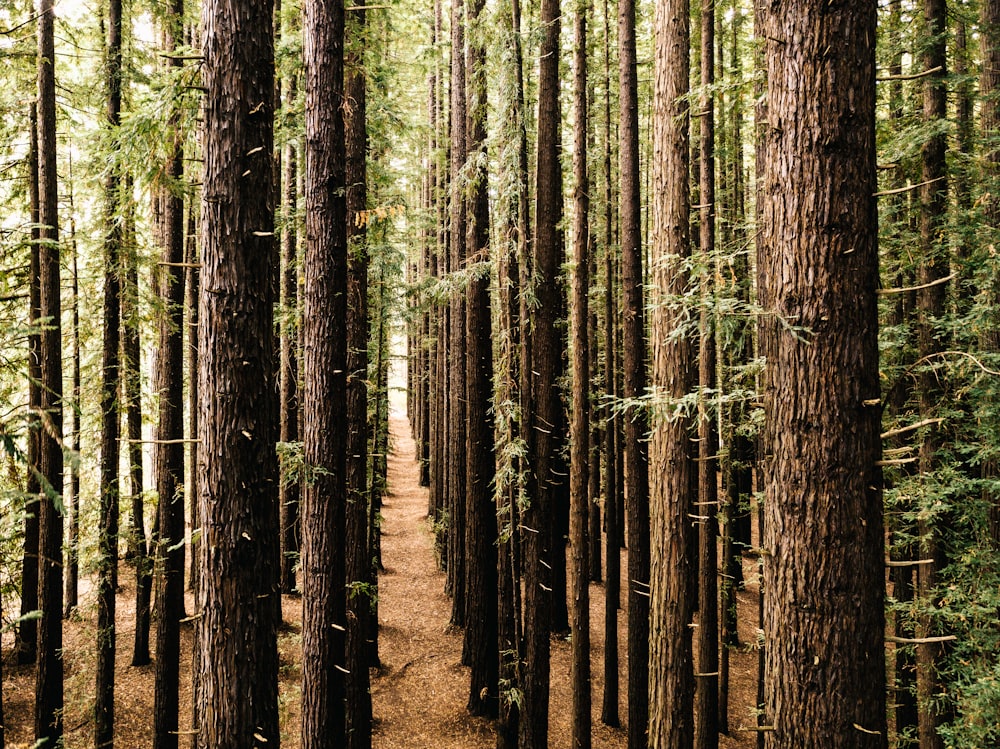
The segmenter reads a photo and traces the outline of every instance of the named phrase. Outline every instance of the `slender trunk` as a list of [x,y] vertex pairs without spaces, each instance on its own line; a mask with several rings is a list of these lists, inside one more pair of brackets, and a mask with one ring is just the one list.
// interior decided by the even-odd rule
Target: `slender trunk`
[[[154,749],[176,749],[178,741],[180,658],[180,621],[184,616],[184,577],[185,555],[184,530],[185,506],[183,494],[184,469],[183,374],[184,275],[181,267],[184,257],[184,235],[183,196],[177,193],[183,176],[183,146],[178,113],[172,113],[170,128],[173,141],[166,169],[170,179],[164,199],[164,226],[161,264],[158,271],[160,300],[163,306],[159,322],[159,345],[156,368],[156,389],[159,395],[159,414],[154,454],[159,521],[157,556],[161,581],[156,601],[157,609],[154,727]],[[184,0],[172,0],[166,24],[166,47],[171,53],[182,43]],[[170,66],[178,69],[184,61],[172,56]]]
[[588,749],[592,746],[591,723],[590,615],[588,546],[589,426],[590,395],[588,323],[589,272],[590,268],[588,223],[589,193],[587,166],[587,19],[586,1],[580,0],[574,10],[573,101],[574,128],[573,157],[574,191],[573,234],[574,262],[571,315],[572,357],[572,415],[570,441],[571,453],[570,487],[571,494],[570,542],[572,550],[572,663],[571,667],[572,709],[570,746],[576,749]]
[[[105,212],[103,330],[101,408],[99,564],[98,587],[97,656],[95,696],[95,748],[113,748],[115,719],[116,599],[118,571],[118,543],[120,488],[119,476],[121,419],[119,397],[121,382],[121,261],[124,233],[121,218],[124,193],[120,170],[112,169],[108,174],[105,187]],[[107,82],[107,125],[113,142],[117,142],[122,100],[122,5],[120,0],[111,0],[108,10]]]
[[372,712],[369,672],[368,637],[373,598],[368,526],[368,334],[369,330],[368,293],[369,258],[364,217],[367,206],[367,165],[366,84],[363,52],[366,42],[366,14],[363,8],[352,13],[346,79],[346,96],[351,105],[345,118],[345,139],[348,259],[347,274],[347,365],[348,373],[346,397],[348,427],[346,473],[347,504],[346,515],[346,579],[348,588],[347,677],[347,717],[348,745],[350,749],[371,749]]
[[700,131],[699,239],[701,259],[704,269],[701,274],[701,305],[699,332],[698,489],[698,520],[699,594],[698,599],[699,625],[696,631],[699,674],[696,681],[695,746],[699,749],[716,749],[719,744],[719,645],[717,567],[718,512],[719,508],[717,471],[719,444],[716,410],[709,401],[716,389],[715,298],[714,277],[716,200],[715,177],[715,120],[712,88],[715,82],[715,0],[701,0],[701,58]]
[[39,549],[38,606],[42,612],[38,632],[35,712],[35,738],[56,744],[61,741],[63,729],[62,593],[63,589],[63,515],[55,499],[60,501],[63,489],[63,464],[62,441],[63,429],[61,303],[56,128],[54,22],[53,0],[38,0],[38,84],[39,222],[41,226],[39,257],[40,319],[47,320],[40,342],[41,381],[39,471],[42,491],[39,502]]
[[[642,398],[647,386],[643,263],[640,229],[640,209],[639,142],[635,18],[635,0],[620,0],[618,7],[620,139],[620,207],[622,268],[623,398],[630,399]],[[628,749],[643,749],[647,746],[649,662],[650,550],[649,527],[649,483],[647,446],[648,416],[643,408],[633,408],[623,414],[625,435],[623,444],[624,470],[619,476],[625,492],[627,523],[618,523],[626,529],[628,550],[627,596],[628,618]]]
[[694,684],[689,626],[692,614],[690,540],[691,487],[690,418],[675,405],[693,386],[692,341],[680,328],[686,315],[681,300],[688,291],[689,281],[686,263],[690,253],[688,105],[685,98],[689,83],[689,9],[687,0],[671,0],[657,6],[655,20],[653,139],[661,156],[653,164],[653,285],[658,296],[652,300],[653,382],[664,403],[655,404],[655,420],[650,446],[650,520],[652,553],[650,579],[650,631],[656,633],[649,645],[649,746],[659,749],[690,749],[693,742],[693,708]]
[[70,466],[69,477],[69,489],[66,504],[69,511],[69,534],[67,548],[67,570],[65,584],[64,607],[64,615],[67,619],[76,608],[78,603],[80,526],[80,473],[79,462],[81,446],[81,414],[80,337],[78,249],[75,237],[75,229],[72,229],[71,247],[72,259],[72,277],[71,294],[72,316],[72,406],[69,411],[71,448],[73,455]]
[[18,665],[27,665],[35,662],[37,655],[37,619],[26,615],[38,609],[40,483],[41,405],[41,334],[39,329],[40,305],[40,262],[41,244],[40,213],[37,102],[31,102],[30,113],[29,154],[28,158],[30,215],[32,225],[29,270],[29,292],[28,377],[29,409],[27,419],[27,469],[25,493],[25,514],[21,579],[21,604],[16,646]]

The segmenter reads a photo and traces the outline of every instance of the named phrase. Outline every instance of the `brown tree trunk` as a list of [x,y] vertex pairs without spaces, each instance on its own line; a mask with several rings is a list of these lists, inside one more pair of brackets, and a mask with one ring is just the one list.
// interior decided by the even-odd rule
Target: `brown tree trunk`
[[200,359],[200,549],[202,570],[196,635],[201,663],[213,665],[201,672],[195,710],[199,748],[234,749],[256,745],[279,746],[276,634],[280,616],[276,440],[277,404],[273,342],[274,285],[273,166],[273,45],[271,0],[243,0],[236,4],[211,0],[204,4],[204,167],[202,213],[202,289],[199,319]]
[[368,526],[368,340],[369,336],[368,283],[369,262],[365,218],[367,206],[367,165],[366,84],[363,52],[366,45],[366,13],[363,8],[354,11],[348,29],[351,37],[345,87],[349,106],[345,115],[345,153],[347,196],[347,237],[349,245],[347,273],[347,370],[346,400],[348,425],[346,471],[347,504],[346,513],[346,570],[348,591],[347,674],[347,724],[349,749],[371,749],[372,711],[369,670],[368,633],[374,598]]
[[498,675],[497,524],[493,493],[495,470],[492,398],[493,392],[493,359],[489,275],[486,269],[490,255],[488,177],[486,167],[487,111],[486,46],[482,30],[485,23],[484,0],[471,0],[467,6],[469,27],[475,30],[466,40],[467,106],[466,148],[469,166],[468,221],[465,248],[467,263],[472,272],[466,297],[466,343],[465,378],[467,390],[466,477],[466,535],[465,539],[467,615],[463,650],[468,654],[470,685],[467,707],[471,714],[495,717],[498,713]]
[[766,42],[767,84],[758,259],[762,350],[767,362],[764,378],[765,429],[762,444],[766,455],[763,541],[765,672],[766,747],[886,747],[883,590],[884,586],[881,455],[876,292],[878,273],[876,215],[874,50],[876,7],[860,1],[822,10],[809,2],[793,2],[779,9],[769,5],[762,20]]
[[68,619],[78,604],[80,532],[80,474],[79,459],[81,446],[80,407],[81,380],[80,371],[80,353],[79,283],[78,258],[79,254],[71,218],[71,231],[73,235],[71,239],[72,269],[71,294],[72,316],[72,362],[71,366],[72,396],[73,407],[69,410],[70,447],[75,457],[69,468],[69,485],[65,502],[69,514],[69,518],[64,603],[64,617]]
[[304,456],[306,464],[318,470],[306,484],[302,511],[303,637],[302,749],[330,749],[346,745],[346,622],[345,553],[347,423],[343,417],[347,406],[347,342],[342,333],[347,324],[347,256],[345,175],[346,165],[344,118],[344,5],[342,0],[313,0],[305,5],[306,123],[306,215],[307,229],[304,325]]
[[26,615],[38,609],[40,481],[38,472],[40,468],[41,390],[41,334],[38,330],[40,313],[40,212],[37,101],[33,101],[30,108],[29,153],[28,157],[30,216],[32,225],[29,270],[29,300],[28,371],[29,410],[27,422],[27,469],[25,493],[25,515],[22,559],[20,617],[16,638],[17,661],[19,665],[27,665],[35,662],[37,655],[37,619]]
[[675,405],[694,385],[691,340],[679,329],[686,315],[682,300],[690,287],[685,263],[690,254],[688,106],[685,99],[689,83],[689,9],[687,0],[673,0],[657,5],[654,23],[654,73],[653,140],[660,155],[653,163],[653,286],[656,290],[652,303],[653,359],[652,381],[660,402],[654,403],[654,419],[650,450],[650,525],[651,531],[650,610],[649,679],[649,746],[658,749],[690,749],[693,742],[693,708],[694,686],[691,637],[688,626],[692,612],[689,514],[693,511],[691,493],[690,418]]
[[[97,643],[94,746],[98,749],[110,748],[114,746],[116,631],[115,620],[118,577],[118,542],[120,491],[119,475],[121,418],[119,396],[121,381],[121,259],[124,235],[121,217],[124,196],[121,172],[113,168],[108,174],[105,187],[105,210],[103,336],[101,402],[100,499]],[[120,0],[111,0],[108,9],[107,69],[107,125],[113,142],[117,142],[122,100],[122,5]]]
[[[559,448],[563,416],[558,384],[562,359],[561,339],[555,320],[563,307],[560,278],[563,238],[559,226],[562,216],[562,180],[559,159],[559,60],[560,10],[558,0],[542,0],[540,11],[541,38],[539,57],[535,224],[531,267],[522,268],[522,276],[536,279],[532,287],[522,284],[522,293],[533,293],[538,307],[530,310],[531,322],[525,340],[529,348],[521,370],[528,381],[529,403],[524,410],[529,466],[526,492],[530,503],[523,513],[524,549],[525,663],[520,743],[524,749],[543,749],[547,746],[549,705],[550,645],[554,592],[553,580],[558,557],[552,545],[563,542],[553,534],[558,490],[563,481],[555,454]],[[528,325],[528,312],[522,303],[522,325]]]
[[[635,0],[620,0],[618,7],[620,138],[620,205],[622,273],[623,398],[630,399],[643,397],[647,386],[644,285],[640,223],[640,181],[635,19]],[[622,414],[624,421],[624,473],[618,475],[625,492],[627,522],[618,524],[626,529],[628,550],[627,601],[629,623],[627,649],[628,673],[628,749],[646,749],[649,709],[649,621],[650,591],[649,484],[647,444],[648,416],[643,408],[632,408]]]
[[719,742],[719,653],[717,544],[719,503],[718,490],[718,461],[719,441],[715,406],[708,401],[716,390],[715,293],[714,283],[716,198],[715,179],[715,108],[712,91],[715,81],[715,0],[701,0],[701,91],[699,104],[700,126],[699,243],[703,269],[701,275],[701,305],[699,331],[698,468],[698,508],[693,514],[698,516],[698,600],[699,621],[696,636],[698,663],[694,735],[696,749],[717,749]]
[[[165,187],[162,256],[157,275],[159,280],[158,294],[162,305],[159,322],[159,345],[156,366],[156,387],[159,397],[157,440],[154,452],[159,521],[159,535],[156,555],[161,579],[157,592],[154,728],[154,749],[176,749],[178,741],[180,646],[180,621],[184,616],[184,568],[185,564],[184,533],[185,504],[183,494],[184,469],[183,372],[184,275],[181,267],[184,257],[183,197],[177,191],[183,178],[183,146],[178,113],[172,113],[169,127],[173,141],[166,168],[170,184]],[[183,0],[172,0],[167,18],[165,47],[172,53],[183,41]],[[180,58],[170,57],[170,67],[176,69],[184,63]]]
[[[466,623],[465,536],[466,514],[466,395],[465,351],[466,333],[465,322],[467,289],[463,288],[453,293],[450,300],[450,325],[448,345],[449,369],[448,396],[449,400],[447,489],[449,526],[448,531],[448,579],[452,602],[451,625],[463,628]],[[465,37],[465,8],[463,0],[453,0],[451,6],[451,40],[450,87],[451,99],[450,122],[451,173],[450,188],[450,269],[453,274],[466,268],[467,185],[463,175],[467,152]],[[468,665],[469,654],[463,645],[462,663]]]
[[573,101],[573,175],[574,179],[572,232],[574,253],[574,271],[572,277],[571,329],[572,345],[572,415],[570,439],[571,463],[570,473],[571,507],[570,521],[571,569],[572,710],[570,746],[576,749],[589,749],[592,744],[591,721],[590,617],[588,543],[590,398],[588,322],[589,318],[589,188],[587,166],[587,31],[586,4],[580,1],[574,10]]
[[38,0],[38,94],[39,222],[41,229],[39,256],[39,318],[49,320],[40,337],[40,370],[41,378],[39,466],[41,489],[39,504],[39,548],[38,607],[42,612],[38,630],[35,714],[35,738],[56,744],[62,739],[63,725],[62,596],[63,590],[63,516],[54,499],[61,496],[63,488],[63,465],[62,440],[63,430],[60,268],[54,59],[54,8],[52,0]]

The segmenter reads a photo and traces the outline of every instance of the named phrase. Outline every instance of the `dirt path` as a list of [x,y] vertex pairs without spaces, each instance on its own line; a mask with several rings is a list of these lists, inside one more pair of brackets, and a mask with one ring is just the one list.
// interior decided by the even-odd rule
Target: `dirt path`
[[384,669],[372,682],[373,711],[376,721],[373,744],[381,749],[424,747],[459,748],[492,747],[496,739],[488,721],[471,718],[466,712],[468,670],[460,665],[462,634],[449,628],[451,601],[444,593],[445,575],[435,566],[433,542],[427,521],[428,491],[419,485],[414,446],[405,417],[394,415],[391,422],[392,453],[388,459],[388,493],[383,504],[382,551],[386,570],[379,579],[380,653]]

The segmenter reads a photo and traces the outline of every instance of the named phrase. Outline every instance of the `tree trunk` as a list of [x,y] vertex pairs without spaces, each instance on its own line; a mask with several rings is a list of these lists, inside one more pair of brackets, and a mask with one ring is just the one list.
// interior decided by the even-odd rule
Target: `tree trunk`
[[767,84],[758,259],[762,351],[768,364],[764,376],[765,429],[761,446],[769,457],[764,475],[767,500],[763,507],[764,634],[767,645],[765,676],[766,747],[886,747],[883,586],[884,582],[881,455],[876,292],[878,269],[875,192],[875,7],[861,1],[822,10],[809,2],[794,2],[765,12],[762,29],[766,42]]
[[719,742],[719,653],[717,544],[719,503],[717,474],[719,442],[715,404],[709,402],[710,397],[716,404],[716,350],[715,289],[714,285],[716,197],[715,180],[715,114],[712,90],[715,83],[715,0],[701,0],[701,91],[699,104],[700,124],[699,244],[703,269],[701,273],[701,303],[699,335],[698,466],[698,508],[693,514],[697,516],[699,593],[698,600],[699,623],[696,633],[699,672],[696,679],[695,746],[699,749],[717,749]]
[[[121,259],[124,235],[121,217],[123,202],[123,182],[119,169],[111,169],[108,174],[105,187],[105,210],[103,336],[101,402],[100,495],[97,645],[94,746],[98,749],[109,749],[114,746],[116,633],[115,619],[118,576],[118,541],[120,494],[119,470],[121,418],[119,396],[121,381]],[[107,126],[113,143],[117,142],[122,100],[122,5],[120,0],[111,0],[108,9],[107,71]]]
[[467,106],[466,148],[468,156],[469,180],[465,253],[471,273],[466,305],[466,343],[465,378],[467,390],[466,477],[466,581],[467,609],[464,651],[469,655],[470,685],[467,707],[471,714],[495,717],[498,713],[498,676],[497,525],[493,494],[495,469],[492,398],[493,392],[493,356],[489,274],[486,269],[490,254],[488,180],[486,167],[487,113],[487,93],[484,0],[470,0],[467,7],[470,32],[466,40]]
[[[554,590],[553,579],[558,557],[552,545],[563,542],[553,534],[559,488],[563,481],[555,455],[559,447],[563,415],[558,383],[562,358],[561,339],[555,320],[563,307],[560,278],[563,237],[559,226],[562,216],[562,180],[559,159],[559,59],[560,11],[558,0],[542,0],[540,9],[541,41],[539,48],[538,123],[536,171],[536,220],[532,248],[532,266],[521,271],[536,280],[532,287],[522,286],[524,292],[533,293],[538,307],[531,310],[527,360],[521,365],[530,387],[530,403],[525,412],[529,462],[527,493],[529,503],[521,519],[525,534],[524,587],[526,658],[520,743],[523,749],[545,749],[548,739],[550,644]],[[522,310],[522,325],[529,325],[526,310]]]
[[41,377],[39,467],[41,490],[39,505],[39,548],[38,607],[43,611],[38,630],[35,714],[35,738],[56,744],[61,741],[63,729],[62,595],[63,589],[63,518],[55,498],[60,502],[63,488],[63,452],[62,355],[59,234],[54,59],[54,8],[52,0],[38,0],[38,95],[39,221],[41,228],[39,255],[39,317],[48,321],[40,337],[40,371]]
[[344,119],[344,5],[342,0],[314,0],[305,5],[306,123],[306,209],[307,231],[304,324],[304,459],[315,472],[306,483],[302,513],[303,635],[302,749],[330,749],[346,745],[346,622],[345,553],[347,423],[343,417],[347,406],[347,342],[342,332],[347,327],[347,256],[345,174],[346,166]]
[[587,11],[585,2],[578,2],[574,10],[573,103],[573,145],[574,207],[572,223],[574,271],[572,278],[571,328],[572,344],[572,415],[570,439],[571,459],[570,481],[571,495],[570,527],[572,612],[572,661],[571,665],[572,709],[570,746],[576,749],[589,749],[592,744],[591,721],[590,616],[588,544],[589,498],[590,381],[588,328],[589,316],[589,188],[587,166]]
[[38,139],[37,100],[30,107],[29,153],[28,157],[30,216],[32,225],[29,270],[29,297],[28,374],[29,410],[27,420],[27,458],[25,514],[22,561],[20,618],[16,638],[17,664],[24,665],[34,663],[37,656],[37,619],[26,615],[38,609],[40,481],[38,472],[40,468],[41,410],[41,334],[38,329],[40,313],[40,259],[41,247]]
[[80,529],[80,472],[79,461],[81,452],[80,403],[81,386],[80,365],[80,332],[78,250],[74,231],[71,239],[72,269],[71,301],[72,309],[72,361],[71,370],[73,407],[69,411],[70,424],[69,429],[73,457],[69,472],[69,487],[66,505],[69,511],[69,530],[67,549],[67,570],[65,582],[64,609],[64,617],[68,618],[78,606]]
[[371,749],[372,711],[369,671],[368,634],[373,601],[371,554],[368,543],[368,464],[368,339],[369,335],[368,284],[369,263],[365,219],[367,204],[367,165],[366,84],[363,52],[367,43],[365,9],[354,10],[349,26],[351,51],[346,74],[346,96],[350,106],[345,115],[345,141],[348,257],[347,276],[347,373],[346,397],[348,426],[346,472],[347,497],[346,520],[346,568],[348,592],[347,674],[347,717],[348,745],[350,749]]
[[[183,198],[177,191],[183,178],[183,146],[178,113],[172,113],[169,127],[173,141],[166,166],[170,184],[165,185],[162,260],[157,274],[160,285],[158,291],[162,306],[159,322],[159,346],[156,365],[156,389],[159,395],[159,411],[154,454],[159,521],[157,557],[161,582],[157,591],[154,729],[154,749],[176,749],[178,742],[180,643],[180,621],[184,616],[184,523],[183,362],[184,284],[183,280],[184,236]],[[165,47],[172,53],[183,41],[183,0],[172,0],[166,23]],[[181,59],[172,56],[169,67],[177,69],[184,63]]]
[[196,633],[201,663],[213,665],[201,673],[195,711],[199,748],[235,749],[260,744],[279,746],[276,634],[280,616],[276,440],[277,405],[273,343],[274,284],[273,181],[273,45],[271,0],[244,0],[236,4],[211,0],[203,8],[205,162],[202,209],[202,289],[199,319],[200,361],[200,449],[201,605]]
[[[644,285],[640,226],[640,189],[635,17],[635,0],[620,0],[618,7],[620,138],[620,205],[622,273],[623,398],[630,399],[643,397],[647,386]],[[643,408],[632,408],[622,414],[624,421],[624,472],[619,475],[626,498],[627,523],[618,523],[626,529],[628,552],[627,593],[628,623],[627,659],[628,663],[628,749],[646,749],[649,709],[649,568],[650,564],[649,483],[647,446],[648,416]]]
[[[449,384],[447,392],[449,400],[448,445],[449,454],[447,479],[448,513],[448,578],[452,601],[451,625],[464,628],[466,621],[465,541],[466,509],[466,444],[465,321],[467,288],[453,291],[450,302],[450,325],[448,346],[449,368]],[[466,267],[467,185],[464,176],[467,148],[465,44],[465,9],[463,0],[453,0],[451,6],[451,44],[450,85],[451,101],[450,122],[451,150],[450,211],[450,271],[455,274]],[[463,646],[462,663],[468,665],[469,654]]]
[[653,285],[657,296],[652,300],[653,382],[658,398],[667,402],[654,402],[654,420],[650,449],[650,524],[651,530],[650,619],[649,688],[649,746],[658,749],[690,749],[693,742],[693,695],[692,646],[688,627],[692,615],[690,540],[691,487],[690,418],[675,404],[691,390],[694,375],[690,336],[679,330],[686,316],[682,300],[690,285],[685,265],[690,254],[689,231],[689,152],[687,95],[689,76],[689,9],[687,0],[671,0],[657,6],[654,22],[654,73],[653,140],[660,155],[653,163]]

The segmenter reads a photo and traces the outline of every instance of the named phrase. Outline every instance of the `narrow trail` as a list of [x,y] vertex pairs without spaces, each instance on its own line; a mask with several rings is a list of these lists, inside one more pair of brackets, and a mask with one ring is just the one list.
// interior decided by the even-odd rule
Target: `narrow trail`
[[451,601],[444,593],[445,574],[437,568],[433,551],[433,540],[427,520],[428,491],[419,485],[414,445],[406,418],[394,411],[390,423],[392,451],[388,458],[388,492],[383,502],[382,555],[386,570],[379,578],[380,655],[384,667],[372,683],[373,712],[376,720],[372,745],[380,749],[424,747],[464,749],[494,746],[494,732],[488,721],[470,717],[466,711],[468,670],[461,666],[462,632],[449,627]]

